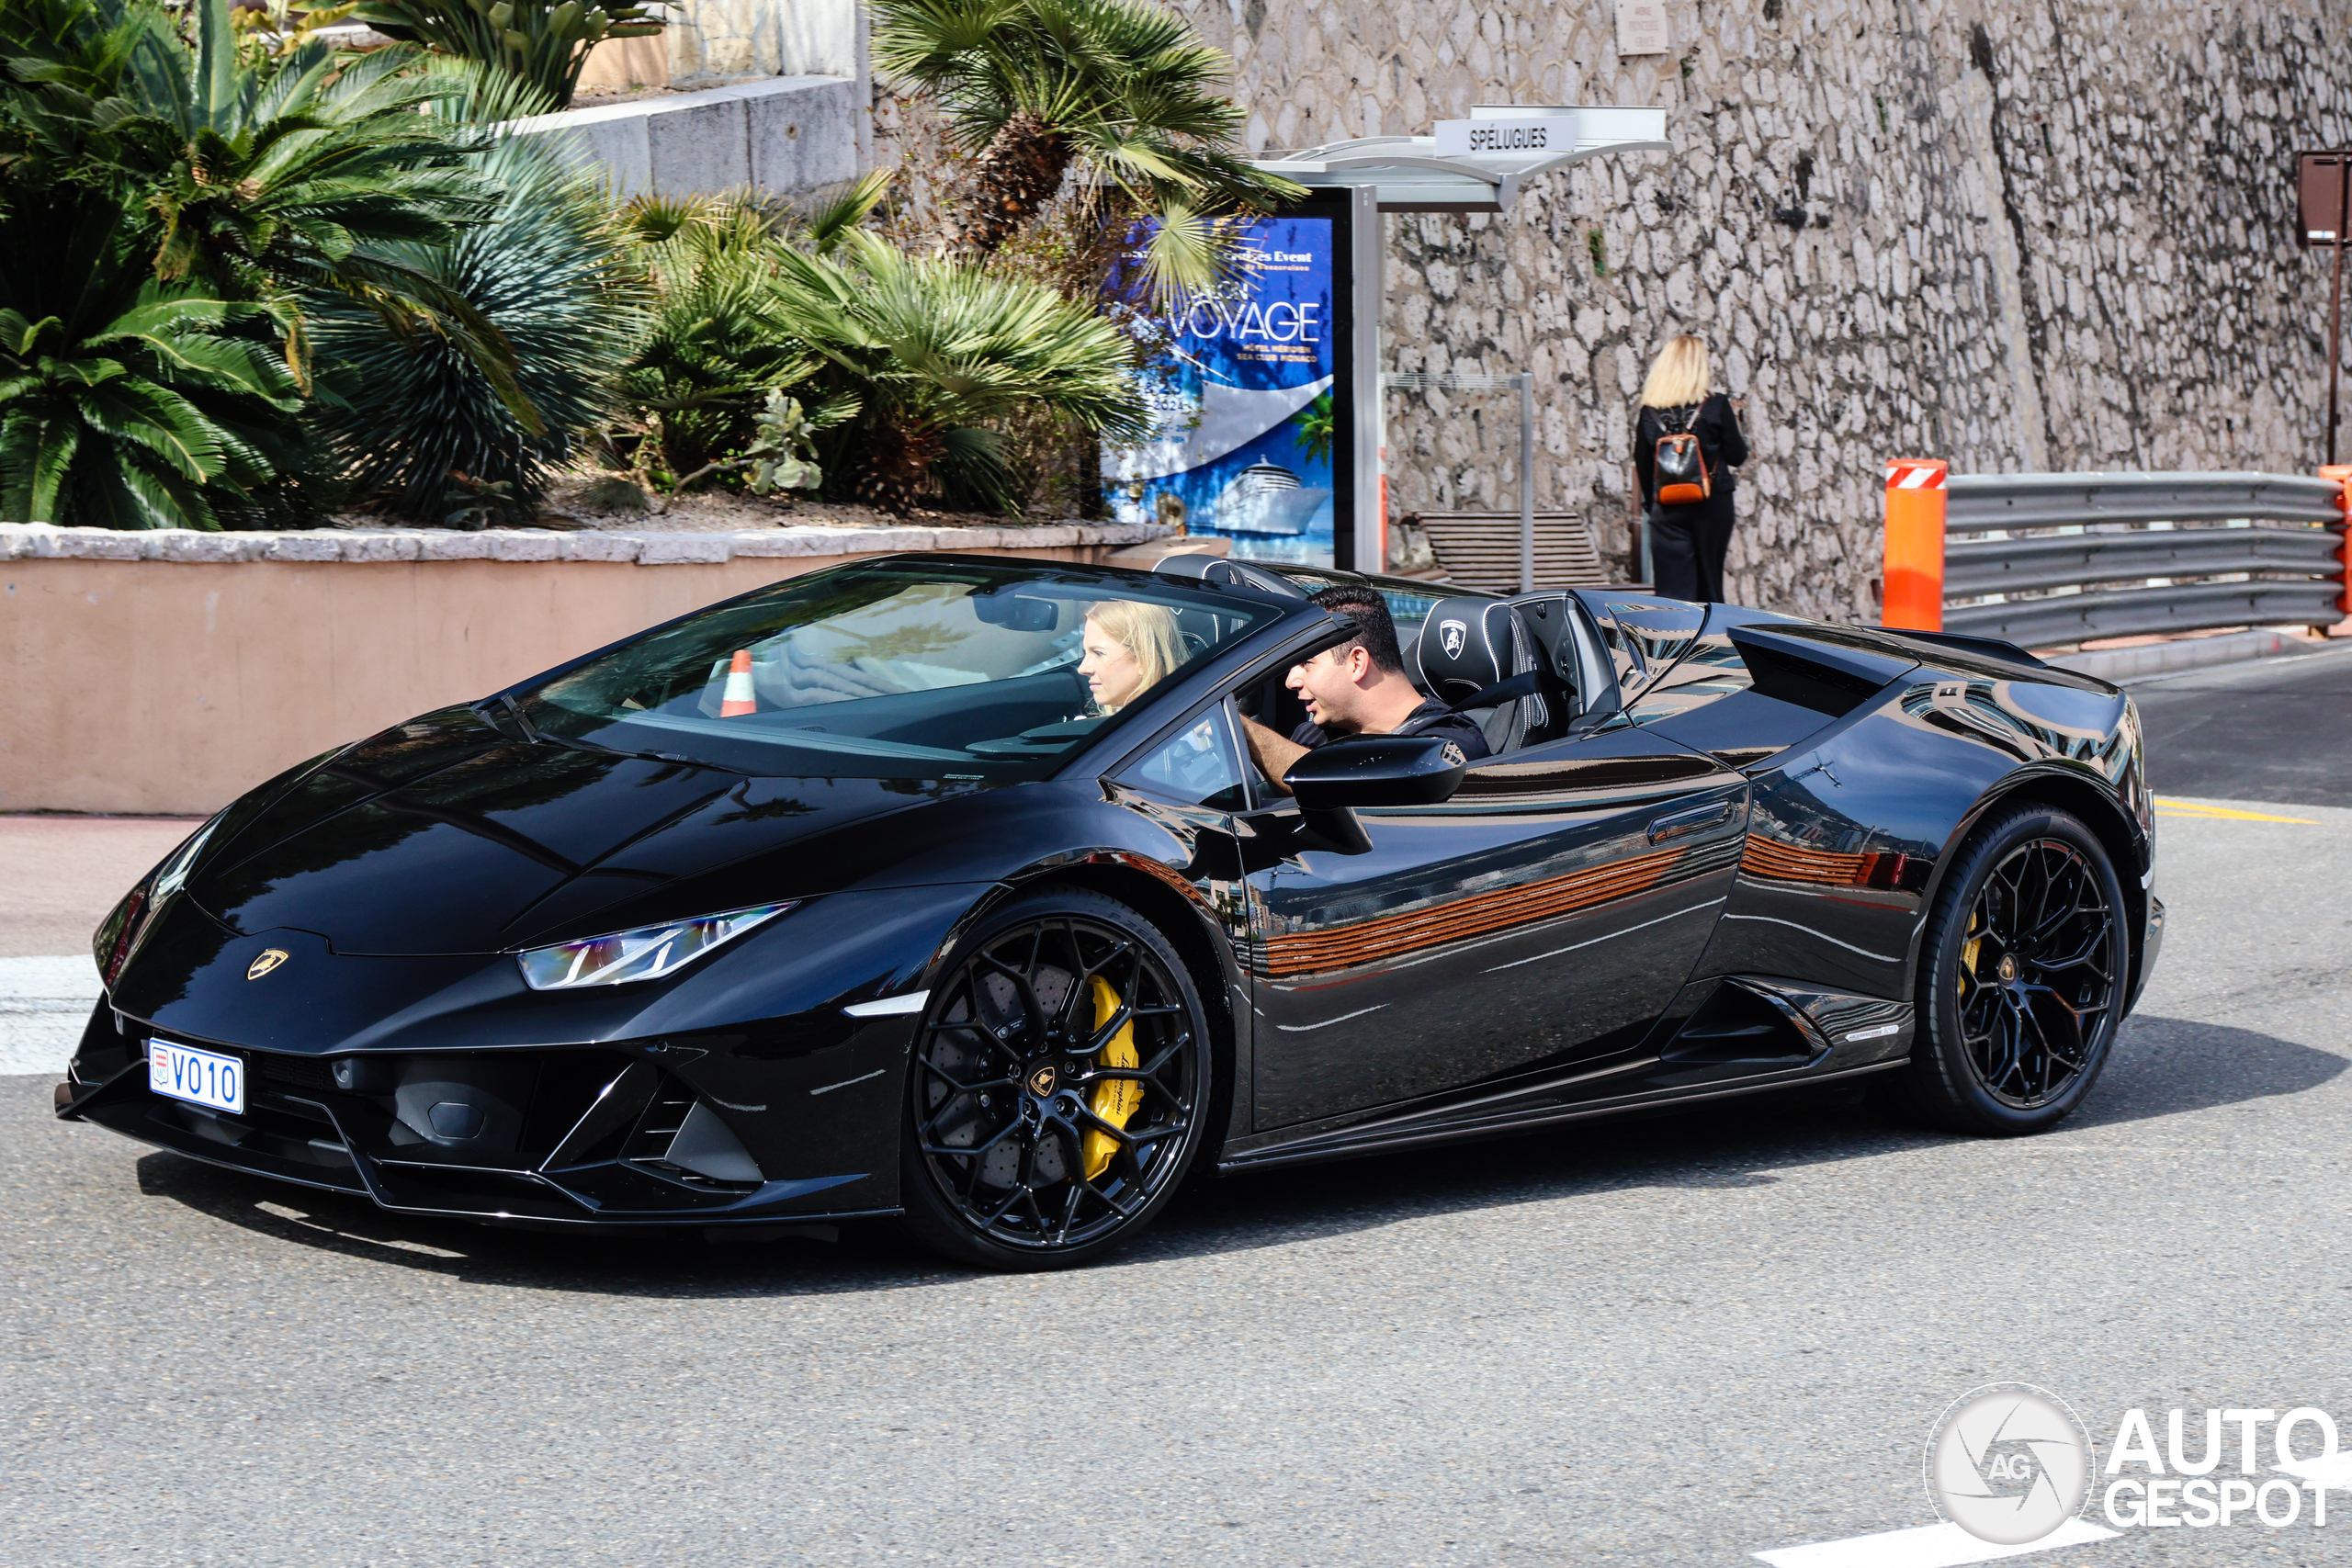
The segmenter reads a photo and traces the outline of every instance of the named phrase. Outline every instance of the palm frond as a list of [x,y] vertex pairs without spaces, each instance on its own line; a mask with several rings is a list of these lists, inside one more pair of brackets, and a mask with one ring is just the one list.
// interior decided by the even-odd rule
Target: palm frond
[[[454,469],[482,488],[464,509],[469,521],[532,513],[555,468],[571,457],[578,438],[605,416],[615,394],[615,373],[642,332],[639,314],[615,288],[611,227],[588,180],[567,165],[561,149],[537,137],[503,137],[481,153],[480,168],[503,192],[493,222],[443,243],[379,246],[374,262],[404,269],[411,297],[429,301],[435,315],[390,319],[368,299],[323,285],[309,300],[322,358],[337,370],[338,400],[316,416],[352,485],[413,519],[440,524],[449,515],[449,475]],[[512,389],[501,385],[458,339],[459,304],[466,330],[495,333],[514,366]]]
[[831,251],[844,234],[863,224],[886,198],[894,177],[894,171],[879,169],[868,172],[829,198],[820,201],[808,210],[804,220],[806,243],[820,254]]
[[1075,167],[1120,207],[1167,219],[1174,237],[1148,247],[1143,265],[1154,293],[1167,300],[1214,284],[1219,272],[1199,233],[1183,234],[1189,213],[1261,210],[1306,194],[1297,185],[1258,170],[1242,156],[1243,111],[1226,90],[1230,60],[1199,40],[1181,16],[1155,0],[875,0],[872,58],[887,77],[932,95],[948,117],[952,136],[974,155],[974,189],[959,218],[961,244],[973,255],[989,256],[1047,207]]

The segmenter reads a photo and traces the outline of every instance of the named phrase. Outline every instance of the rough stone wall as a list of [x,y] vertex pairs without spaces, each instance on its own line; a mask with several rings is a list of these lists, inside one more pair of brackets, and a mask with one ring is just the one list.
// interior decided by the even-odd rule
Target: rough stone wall
[[864,81],[864,11],[857,0],[676,0],[666,8],[667,70],[671,80],[693,84],[707,79],[757,74],[831,74]]
[[[1412,0],[1349,7],[1304,0],[1176,0],[1206,39],[1236,55],[1253,149],[1300,147],[1351,135],[1419,132],[1482,101],[1664,105],[1678,153],[1605,159],[1542,181],[1510,214],[1391,216],[1384,370],[1536,373],[1539,506],[1585,512],[1606,547],[1625,547],[1633,400],[1657,344],[1682,329],[1709,337],[1719,385],[1743,400],[1755,457],[1744,474],[1729,591],[1745,602],[1839,619],[1875,619],[1883,463],[1896,454],[1946,457],[1957,471],[2116,468],[2306,468],[2321,458],[2326,268],[2292,244],[2292,152],[2352,137],[2352,88],[2339,70],[2352,0],[2200,4],[2188,0],[1672,0],[1675,55],[1619,59],[1607,0]],[[1390,392],[1387,436],[1393,512],[1516,507],[1516,398]]]

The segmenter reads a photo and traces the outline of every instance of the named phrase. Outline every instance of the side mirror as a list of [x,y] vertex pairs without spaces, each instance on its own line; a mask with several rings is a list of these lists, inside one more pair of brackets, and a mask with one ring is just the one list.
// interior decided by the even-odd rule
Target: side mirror
[[1303,811],[1342,810],[1355,807],[1428,805],[1448,800],[1458,788],[1468,763],[1459,744],[1442,737],[1379,735],[1343,739],[1309,751],[1295,764],[1283,779]]

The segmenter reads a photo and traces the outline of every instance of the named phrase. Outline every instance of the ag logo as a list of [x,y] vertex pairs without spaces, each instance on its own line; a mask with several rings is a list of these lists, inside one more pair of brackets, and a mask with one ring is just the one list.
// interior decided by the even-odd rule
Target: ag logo
[[2030,1385],[2003,1382],[1970,1392],[1946,1411],[1931,1433],[1925,1459],[1926,1486],[1939,1513],[1974,1537],[1996,1545],[2023,1546],[2044,1539],[2077,1515],[2086,1497],[2094,1458],[2088,1435],[2073,1411],[2058,1396]]
[[1466,642],[1467,627],[1464,621],[1449,618],[1441,622],[1439,626],[1440,645],[1446,657],[1455,658],[1460,656]]
[[257,979],[272,972],[288,960],[289,954],[282,949],[271,948],[264,951],[252,961],[245,973],[245,976],[249,981]]

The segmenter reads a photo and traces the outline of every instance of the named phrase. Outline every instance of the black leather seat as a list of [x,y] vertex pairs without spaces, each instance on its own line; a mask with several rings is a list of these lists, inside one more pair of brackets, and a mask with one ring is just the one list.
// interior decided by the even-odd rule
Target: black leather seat
[[[1443,600],[1431,609],[1407,653],[1408,671],[1421,688],[1450,705],[1458,705],[1509,678],[1547,668],[1544,649],[1510,603],[1493,599],[1463,597]],[[1568,716],[1555,695],[1537,691],[1464,711],[1479,725],[1496,755],[1558,734]]]

